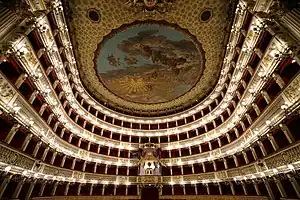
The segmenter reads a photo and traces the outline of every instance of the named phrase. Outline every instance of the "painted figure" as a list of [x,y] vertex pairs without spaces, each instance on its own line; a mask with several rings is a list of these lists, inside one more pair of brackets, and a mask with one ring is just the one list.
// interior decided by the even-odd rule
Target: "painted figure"
[[110,65],[113,66],[117,67],[120,66],[120,58],[116,57],[112,54],[112,53],[108,55],[107,60],[108,60]]

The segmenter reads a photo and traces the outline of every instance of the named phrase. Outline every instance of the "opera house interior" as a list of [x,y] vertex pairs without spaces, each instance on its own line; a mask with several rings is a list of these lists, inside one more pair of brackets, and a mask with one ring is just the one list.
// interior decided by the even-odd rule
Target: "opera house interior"
[[164,200],[208,199],[221,200],[259,200],[300,199],[300,2],[291,0],[0,0],[0,199],[7,200],[117,200],[121,199]]

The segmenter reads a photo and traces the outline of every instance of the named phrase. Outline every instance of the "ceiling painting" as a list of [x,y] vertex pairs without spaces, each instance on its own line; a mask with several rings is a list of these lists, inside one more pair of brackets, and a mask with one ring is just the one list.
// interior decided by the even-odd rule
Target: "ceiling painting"
[[123,27],[114,31],[105,38],[99,46],[95,56],[95,60],[96,70],[100,80],[108,89],[116,95],[126,100],[139,103],[158,103],[170,101],[188,92],[198,81],[203,71],[203,52],[200,45],[192,40],[192,36],[188,35],[187,32],[178,27],[156,23],[136,23],[136,24]]
[[[235,0],[203,0],[199,1],[191,0],[137,0],[75,0],[67,2],[71,4],[68,8],[70,15],[66,17],[68,22],[80,77],[84,86],[93,97],[111,108],[147,115],[178,111],[188,107],[202,100],[211,92],[219,78],[227,42],[234,14]],[[136,45],[130,49],[122,47],[133,39],[139,38],[139,31],[142,35],[148,33],[147,37],[162,38],[160,42],[168,44],[159,49],[156,41],[145,47]],[[177,47],[178,38],[194,45],[188,50],[194,53],[193,57],[188,57],[181,48]],[[132,26],[136,22],[144,23],[149,21],[154,23],[146,28],[142,25]],[[163,27],[152,27],[161,22],[165,22]],[[97,59],[103,56],[100,63]],[[152,60],[149,52],[154,55]],[[113,43],[102,48],[105,44]],[[147,44],[146,39],[141,42]],[[91,13],[87,11],[98,11]],[[120,35],[124,37],[118,39]],[[174,34],[177,38],[172,37]]]

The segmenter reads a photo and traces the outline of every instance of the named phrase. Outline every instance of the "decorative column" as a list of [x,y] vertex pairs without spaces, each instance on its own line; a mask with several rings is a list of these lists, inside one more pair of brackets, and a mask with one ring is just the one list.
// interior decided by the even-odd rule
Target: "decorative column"
[[267,92],[263,90],[262,89],[261,93],[268,105],[269,103],[270,105],[271,99]]
[[36,157],[37,154],[39,150],[41,145],[42,145],[42,143],[40,140],[36,145],[35,147],[32,155],[34,156],[32,157]]
[[90,151],[91,143],[91,141],[88,142],[87,151]]
[[128,194],[128,185],[126,185],[125,192],[126,197]]
[[28,100],[29,103],[32,104],[39,93],[39,91],[35,90],[31,95],[29,99]]
[[20,181],[19,181],[13,193],[12,198],[13,199],[18,199],[20,193],[26,179],[27,178],[24,178]]
[[105,187],[107,186],[103,185],[101,194],[102,194],[103,197],[105,190]]
[[19,89],[26,79],[28,77],[27,74],[23,73],[18,77],[18,78],[15,83],[16,84],[14,84],[17,89]]
[[219,147],[222,147],[222,144],[220,138],[217,138],[218,143]]
[[64,192],[64,196],[67,196],[68,194],[70,183],[71,182],[67,182]]
[[260,114],[260,110],[258,106],[256,105],[258,104],[252,103],[252,106],[254,110],[255,111],[257,116],[261,115]]
[[246,68],[250,75],[253,76],[254,72],[254,71],[250,65],[246,65],[248,66]]
[[76,115],[74,122],[77,124],[79,117],[79,115]]
[[283,89],[285,86],[286,85],[282,78],[281,78],[279,74],[275,73],[274,72],[272,76],[273,78],[281,89]]
[[4,192],[5,192],[6,188],[10,182],[13,175],[9,174],[11,175],[6,174],[8,175],[5,175],[5,177],[2,182],[0,186],[0,199],[1,199]]
[[237,138],[239,138],[239,133],[236,127],[234,127],[234,131]]
[[81,196],[80,195],[81,190],[82,184],[81,182],[78,186],[77,191],[77,196]]
[[83,166],[82,171],[85,172],[86,168],[87,161],[84,161],[84,162]]
[[226,134],[226,136],[227,138],[229,144],[231,141],[230,135],[227,133]]
[[19,129],[20,129],[21,125],[19,124],[14,124],[13,126],[6,137],[4,141],[5,143],[10,144],[14,136]]
[[205,184],[207,190],[207,194],[210,195],[210,193],[209,184]]
[[47,106],[47,103],[44,103],[41,107],[39,111],[39,115],[42,116]]
[[28,133],[21,147],[22,151],[25,151],[33,135],[34,134]]
[[246,131],[246,127],[243,121],[241,121],[239,122],[241,126],[243,131],[245,132]]
[[80,148],[81,143],[82,139],[83,138],[79,138],[77,146],[78,147]]
[[55,114],[51,113],[48,118],[47,120],[47,124],[50,125],[51,121],[54,116],[54,115]]
[[57,155],[57,152],[55,151],[52,156],[50,163],[52,166],[54,162]]
[[261,193],[258,186],[257,182],[254,180],[252,180],[254,186],[257,196],[260,196],[261,194]]
[[228,166],[227,161],[224,157],[223,160],[225,169],[228,169]]
[[237,168],[239,165],[237,158],[235,155],[232,155],[236,166]]
[[223,195],[222,188],[220,183],[218,183],[218,187],[220,195]]
[[55,90],[58,85],[60,82],[59,80],[55,80],[53,84],[53,89]]
[[57,121],[54,126],[53,128],[53,132],[55,132],[55,134],[60,123],[61,122]]
[[89,195],[92,196],[93,192],[93,190],[94,184],[91,184],[89,192]]
[[244,89],[248,88],[247,87],[247,85],[244,79],[243,80],[242,78],[241,83]]
[[273,177],[274,181],[275,182],[278,189],[281,195],[281,197],[286,198],[287,196],[287,195],[284,189],[280,180],[275,177]]
[[25,200],[29,200],[31,196],[32,192],[37,181],[36,179],[32,182],[31,182],[28,190],[25,197]]
[[275,152],[276,151],[280,148],[279,147],[273,136],[274,135],[267,134],[267,136]]
[[239,100],[241,99],[241,95],[239,91],[238,90],[235,92]]
[[200,143],[198,147],[199,147],[199,152],[202,153],[202,148]]
[[74,134],[70,134],[69,138],[68,139],[68,143],[71,143],[72,139]]
[[230,187],[231,189],[232,195],[235,195],[235,192],[234,187],[232,182],[229,182]]
[[269,184],[268,180],[264,179],[263,180],[263,181],[265,185],[269,195],[271,199],[271,200],[275,200],[275,197]]
[[206,171],[205,164],[202,162],[202,166],[204,174]]
[[65,163],[66,157],[68,156],[64,155],[61,162],[60,167],[63,167]]
[[47,183],[47,181],[44,181],[41,186],[39,193],[38,197],[39,195],[40,197],[43,196],[44,190]]
[[55,196],[56,191],[58,184],[58,182],[56,181],[53,186],[51,193],[51,196]]
[[185,196],[186,194],[186,190],[185,185],[182,185],[183,189],[183,192]]
[[49,66],[46,70],[47,77],[53,70],[55,68],[53,66]]
[[297,181],[294,177],[289,174],[287,174],[288,178],[291,183],[293,187],[295,192],[296,192],[298,198],[300,199],[300,187]]
[[74,170],[76,162],[76,158],[74,158],[72,164],[71,169]]
[[233,100],[231,100],[231,102],[234,108],[236,108],[236,102]]
[[140,195],[140,191],[141,189],[138,185],[137,188],[137,193],[138,197]]
[[[64,91],[61,91],[58,96],[58,97],[60,101],[65,93]],[[63,106],[65,109],[65,105],[64,107],[65,103],[64,101]]]
[[250,147],[250,149],[255,160],[258,160],[258,158],[254,148],[252,147]]
[[[95,163],[93,171],[95,174],[97,171],[97,163]],[[128,171],[127,176],[129,176],[129,172]]]
[[248,195],[248,192],[244,181],[241,181],[241,184],[245,195]]
[[44,53],[45,53],[46,49],[47,48],[40,48],[37,52],[36,54],[38,58],[41,58]]
[[[222,124],[223,122],[224,124],[225,119],[224,121],[224,116],[221,114],[220,116]],[[197,130],[197,129],[196,128],[196,130]]]
[[174,195],[174,186],[172,184],[171,187],[172,195]]
[[211,142],[208,142],[210,152],[211,150],[212,152],[212,147]]
[[267,154],[267,153],[262,142],[260,141],[257,142],[262,152],[263,156],[266,156]]
[[229,116],[231,115],[231,110],[228,108],[226,108],[226,110]]
[[48,146],[44,151],[42,157],[42,159],[40,160],[44,161],[48,153],[48,152],[50,149]]
[[249,124],[251,125],[253,122],[249,114],[247,112],[245,115],[247,119]]
[[295,140],[289,129],[286,124],[279,124],[279,126],[284,134],[285,134],[286,137],[289,142],[289,143],[293,143]]
[[216,163],[217,162],[213,161],[212,160],[213,164],[214,171],[217,171],[217,168]]
[[105,174],[107,174],[108,166],[109,165],[105,165]]
[[249,162],[249,160],[245,151],[242,151],[242,153],[246,163],[247,165]]

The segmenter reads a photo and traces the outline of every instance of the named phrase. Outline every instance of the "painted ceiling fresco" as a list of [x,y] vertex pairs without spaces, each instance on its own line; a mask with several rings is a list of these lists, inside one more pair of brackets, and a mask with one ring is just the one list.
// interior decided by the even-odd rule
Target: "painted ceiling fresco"
[[[156,115],[160,113],[172,113],[187,108],[204,99],[213,89],[218,80],[223,62],[228,38],[235,9],[235,0],[170,0],[158,1],[150,8],[146,6],[144,0],[74,0],[69,2],[67,19],[80,78],[85,89],[96,99],[108,107],[139,115]],[[167,42],[177,42],[170,35],[176,35],[187,41],[193,41],[196,47],[205,53],[200,53],[205,67],[200,67],[200,72],[191,73],[195,68],[186,71],[177,69],[169,65],[161,64],[161,60],[154,62],[143,55],[132,55],[119,49],[117,43],[104,53],[105,48],[100,48],[108,42],[116,40],[119,44],[137,36],[138,31],[131,33],[136,27],[130,26],[137,22],[149,22],[158,23],[163,22],[166,26],[150,36],[165,36]],[[149,81],[151,73],[156,76],[150,69],[156,69],[157,74],[162,74],[170,79],[166,82],[161,78],[167,85],[161,84],[164,89],[165,95],[161,95],[163,89],[156,84],[158,78]],[[113,78],[109,76],[113,70],[120,70],[124,74],[128,74],[128,81],[121,73]],[[169,30],[167,36],[162,30],[171,29],[169,25],[179,27],[187,32],[187,35],[179,29],[175,31]],[[205,20],[201,18],[203,11],[211,10],[211,16]],[[109,54],[111,62],[121,63],[118,67],[107,65]],[[97,62],[100,55],[104,57],[103,64]],[[174,86],[176,81],[183,86],[179,88]],[[117,83],[113,84],[111,80],[125,80]],[[118,34],[125,34],[124,38],[118,39]],[[182,80],[189,74],[193,75],[186,80]],[[140,75],[143,79],[131,78]],[[129,91],[133,96],[128,98]],[[127,62],[134,63],[127,66]],[[169,52],[163,55],[170,56]],[[195,82],[197,82],[193,87],[189,89]],[[127,30],[121,28],[127,26]],[[145,68],[144,64],[150,67]]]
[[106,88],[118,96],[126,100],[138,103],[158,103],[170,101],[186,93],[197,83],[203,72],[203,57],[200,46],[195,43],[190,35],[186,32],[176,27],[153,23],[138,23],[138,24],[126,26],[116,30],[107,36],[99,46],[97,51],[95,60],[96,70],[100,80]]

